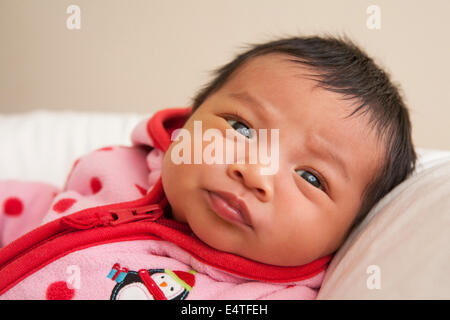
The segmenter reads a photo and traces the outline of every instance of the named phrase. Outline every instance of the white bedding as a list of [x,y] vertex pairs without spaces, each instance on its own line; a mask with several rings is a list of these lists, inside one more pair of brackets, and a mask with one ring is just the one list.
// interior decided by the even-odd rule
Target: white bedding
[[20,179],[30,181],[38,181],[47,182],[62,187],[73,162],[79,157],[98,148],[110,145],[130,145],[131,131],[140,120],[150,116],[141,114],[127,113],[102,113],[72,112],[68,111],[58,112],[40,110],[28,113],[7,115],[0,115],[0,148],[1,152],[0,163],[0,179]]
[[[450,277],[448,273],[450,262],[450,151],[418,149],[419,161],[415,174],[382,199],[361,224],[351,234],[332,260],[318,298],[323,299],[450,299]],[[8,115],[0,115],[0,179],[16,179],[47,182],[62,187],[73,162],[80,156],[98,148],[110,145],[130,145],[130,134],[136,124],[150,115],[144,115],[128,113],[98,113],[37,111],[29,113]],[[369,288],[367,281],[373,274],[367,273],[370,266],[378,268],[381,288]]]
[[450,278],[449,274],[450,256],[450,161],[446,160],[428,167],[395,188],[374,207],[366,218],[350,235],[334,257],[329,267],[323,284],[318,296],[319,299],[450,299]]

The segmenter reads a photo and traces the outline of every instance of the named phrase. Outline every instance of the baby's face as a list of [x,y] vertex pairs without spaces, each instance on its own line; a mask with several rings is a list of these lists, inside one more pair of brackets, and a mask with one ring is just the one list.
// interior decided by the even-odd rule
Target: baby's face
[[[264,263],[285,266],[302,265],[334,252],[343,241],[358,211],[364,189],[375,175],[382,158],[382,147],[371,130],[366,116],[355,116],[345,119],[355,107],[352,101],[342,99],[341,95],[316,87],[316,82],[305,77],[310,71],[298,64],[287,61],[287,55],[271,54],[252,59],[237,70],[222,88],[208,98],[183,126],[191,135],[191,156],[194,154],[194,121],[201,121],[202,132],[212,128],[221,131],[224,147],[228,128],[236,135],[245,135],[244,144],[248,144],[252,136],[247,135],[247,127],[256,130],[267,129],[269,144],[276,143],[270,139],[270,129],[279,129],[277,155],[278,169],[274,174],[262,174],[261,169],[268,166],[260,161],[250,163],[247,151],[244,164],[237,162],[218,164],[173,163],[171,153],[182,140],[174,141],[165,155],[162,172],[163,187],[176,220],[188,223],[196,236],[212,247]],[[223,199],[225,192],[244,202],[249,215],[242,214],[243,209],[233,201]],[[211,143],[203,142],[203,150]]]

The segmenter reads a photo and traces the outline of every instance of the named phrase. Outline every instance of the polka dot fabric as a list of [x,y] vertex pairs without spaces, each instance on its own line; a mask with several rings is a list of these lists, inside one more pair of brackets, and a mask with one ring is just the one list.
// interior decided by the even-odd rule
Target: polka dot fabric
[[[97,149],[85,155],[73,160],[72,165],[64,184],[61,188],[44,183],[40,183],[17,181],[0,181],[0,245],[5,246],[29,231],[49,222],[82,210],[99,206],[140,199],[150,191],[160,175],[163,152],[155,148],[147,130],[148,119],[144,120],[135,129],[132,134],[133,146],[108,146]],[[101,250],[90,258],[85,258],[81,251],[66,255],[69,257],[80,257],[68,262],[63,261],[64,257],[59,258],[14,285],[14,290],[9,289],[7,293],[21,299],[31,298],[36,299],[59,300],[70,300],[83,298],[78,289],[71,287],[68,283],[71,274],[66,272],[72,267],[85,266],[80,268],[82,289],[86,284],[85,279],[92,278],[94,282],[106,280],[111,290],[114,285],[103,273],[93,278],[90,272],[95,272],[104,261],[101,255],[105,252]],[[98,293],[98,286],[93,284],[94,291]],[[110,269],[109,261],[104,267]],[[147,247],[143,256],[148,256]],[[95,259],[96,264],[92,265]]]
[[9,197],[3,201],[3,214],[10,216],[19,216],[23,211],[23,204],[22,200],[16,197]]
[[[42,224],[84,209],[96,206],[120,202],[134,200],[143,197],[148,191],[150,186],[148,182],[151,171],[146,160],[148,156],[148,151],[142,148],[118,146],[97,149],[93,152],[80,158],[75,161],[65,185],[65,190],[56,196],[48,213],[44,218]],[[149,152],[154,152],[155,149]]]
[[15,239],[38,226],[48,212],[51,205],[55,197],[60,191],[58,188],[44,183],[15,181],[0,181],[0,245],[4,246]]
[[72,198],[64,198],[60,200],[59,200],[54,204],[52,208],[55,212],[59,213],[63,213],[65,212],[72,207],[74,203],[76,203],[77,200]]
[[[157,160],[162,161],[161,152],[156,149],[149,150],[145,148],[134,146],[129,147],[123,146],[108,146],[96,150],[75,160],[69,173],[65,184],[62,190],[50,185],[14,181],[0,182],[0,203],[1,207],[0,222],[0,230],[1,242],[3,246],[32,229],[51,221],[84,209],[101,205],[134,200],[143,197],[156,181],[155,174],[160,175],[160,165]],[[152,160],[151,164],[154,168],[153,171],[148,160],[149,156]],[[149,176],[153,179],[150,179],[153,183],[149,185]]]
[[57,281],[49,285],[46,291],[46,299],[49,300],[72,300],[75,294],[75,289],[71,288],[66,281]]
[[142,148],[116,146],[102,148],[80,158],[74,167],[66,184],[66,190],[71,191],[75,191],[81,196],[90,200],[94,199],[101,204],[105,204],[136,199],[142,197],[142,191],[134,185],[138,185],[145,190],[149,189],[148,178],[150,170],[146,163],[146,158],[149,152]]

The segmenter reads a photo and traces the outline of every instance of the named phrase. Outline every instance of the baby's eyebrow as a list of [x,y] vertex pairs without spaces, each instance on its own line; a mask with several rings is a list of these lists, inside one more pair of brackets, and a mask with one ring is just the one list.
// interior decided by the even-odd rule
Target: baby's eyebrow
[[313,141],[308,148],[311,152],[317,155],[322,158],[326,158],[330,159],[332,164],[340,170],[343,177],[349,182],[350,178],[348,173],[348,169],[345,162],[336,150],[332,146],[328,141],[317,135],[311,136],[311,138]]
[[268,103],[266,103],[258,99],[246,91],[240,91],[242,92],[238,92],[230,93],[229,96],[234,99],[238,100],[242,103],[251,107],[261,114],[262,117],[265,114],[271,114],[273,111],[273,107]]

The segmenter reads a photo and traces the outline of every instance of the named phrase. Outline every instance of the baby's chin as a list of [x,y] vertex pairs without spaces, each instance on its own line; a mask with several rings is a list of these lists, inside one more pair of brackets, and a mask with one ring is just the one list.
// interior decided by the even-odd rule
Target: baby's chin
[[245,259],[264,264],[283,267],[292,267],[304,265],[315,260],[309,258],[296,256],[289,254],[283,256],[271,254],[263,249],[256,250],[246,249],[246,244],[243,245],[241,241],[236,241],[233,244],[233,238],[230,237],[225,241],[216,236],[215,232],[206,231],[202,228],[198,228],[195,224],[191,224],[187,223],[196,237],[205,244],[214,249],[241,257]]
[[[268,248],[265,244],[259,242],[257,233],[248,232],[244,232],[233,224],[222,219],[216,216],[201,206],[195,208],[195,214],[194,216],[190,204],[175,201],[174,206],[172,206],[168,198],[171,211],[172,219],[187,224],[190,228],[195,236],[206,245],[219,251],[239,256],[246,259],[265,264],[284,267],[293,267],[307,264],[319,258],[316,253],[309,249],[309,253],[300,251],[298,246],[294,246],[290,248],[283,246],[284,250],[277,247]],[[187,212],[186,208],[191,208]]]

